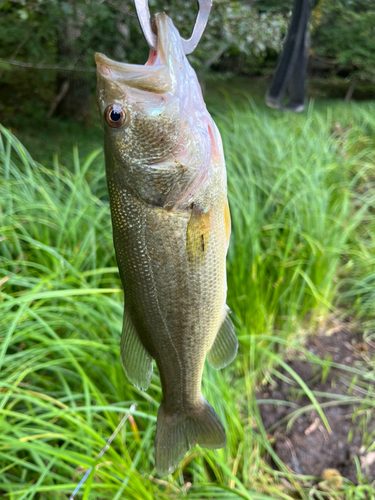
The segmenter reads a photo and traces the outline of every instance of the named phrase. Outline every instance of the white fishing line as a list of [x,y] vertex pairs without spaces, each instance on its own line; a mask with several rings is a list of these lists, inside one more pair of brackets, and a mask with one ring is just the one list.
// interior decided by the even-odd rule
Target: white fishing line
[[[106,443],[106,444],[100,452],[97,457],[97,459],[101,458],[103,455],[109,448],[113,440],[121,429],[129,417],[130,414],[136,410],[138,404],[133,404],[130,408],[128,413],[126,414],[118,425],[115,430]],[[93,468],[94,467],[90,467],[85,474],[71,495],[70,494],[69,500],[74,500],[75,496],[78,492],[81,487],[85,482],[89,476]]]

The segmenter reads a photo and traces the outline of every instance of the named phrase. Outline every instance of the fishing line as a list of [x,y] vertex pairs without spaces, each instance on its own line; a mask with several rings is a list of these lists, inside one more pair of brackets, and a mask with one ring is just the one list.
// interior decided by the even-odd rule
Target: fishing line
[[[125,423],[129,417],[129,415],[135,411],[137,407],[137,404],[133,404],[130,408],[129,411],[123,418],[118,425],[115,430],[106,443],[106,444],[102,449],[96,458],[97,460],[102,457],[104,453],[108,450],[112,442]],[[89,476],[93,469],[92,465],[87,471],[71,495],[70,494],[69,500],[74,500],[75,496],[78,492],[81,487],[85,482]]]

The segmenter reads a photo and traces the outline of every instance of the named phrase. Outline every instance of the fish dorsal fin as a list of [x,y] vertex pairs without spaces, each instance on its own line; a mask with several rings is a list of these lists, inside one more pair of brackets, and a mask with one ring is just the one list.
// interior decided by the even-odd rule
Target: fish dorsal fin
[[153,370],[152,358],[143,345],[140,340],[127,311],[125,309],[124,313],[122,334],[120,344],[120,352],[122,364],[126,375],[129,381],[137,388],[144,391],[149,387]]
[[227,309],[225,313],[225,317],[212,346],[208,354],[208,360],[211,366],[215,369],[220,369],[230,364],[236,356],[238,348],[238,341],[234,331],[234,326],[229,316],[229,309]]

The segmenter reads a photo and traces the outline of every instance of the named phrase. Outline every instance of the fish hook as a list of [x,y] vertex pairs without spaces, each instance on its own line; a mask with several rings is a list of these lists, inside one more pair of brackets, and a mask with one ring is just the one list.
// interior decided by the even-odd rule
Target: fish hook
[[[212,4],[212,0],[198,0],[198,6],[199,4],[198,12],[191,37],[187,40],[181,37],[184,52],[186,55],[192,53],[198,44],[206,26],[211,9]],[[148,0],[134,0],[138,18],[143,33],[149,46],[153,50],[157,50],[157,35],[152,30],[150,18],[150,14],[148,4]]]

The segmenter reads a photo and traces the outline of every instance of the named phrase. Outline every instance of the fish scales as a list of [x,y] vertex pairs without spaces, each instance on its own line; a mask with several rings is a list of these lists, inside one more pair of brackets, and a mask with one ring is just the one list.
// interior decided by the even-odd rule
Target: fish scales
[[[111,206],[117,262],[125,285],[125,298],[126,310],[131,315],[135,329],[139,332],[141,340],[157,363],[162,381],[163,398],[171,411],[177,411],[187,405],[193,405],[200,394],[200,383],[205,355],[212,343],[221,323],[225,299],[225,282],[217,279],[219,274],[225,274],[225,261],[217,250],[221,243],[224,255],[226,250],[223,245],[225,228],[218,225],[218,234],[213,233],[205,245],[206,255],[199,264],[200,269],[196,270],[196,261],[187,259],[186,236],[190,218],[188,213],[173,213],[155,209],[150,210],[125,190],[121,191],[109,184],[111,196]],[[168,384],[168,375],[173,375],[173,384]],[[126,248],[121,243],[124,238],[127,242]],[[132,236],[137,233],[137,239]],[[171,393],[173,397],[167,397]]]
[[201,381],[206,355],[214,368],[222,368],[234,359],[237,349],[237,342],[226,305],[226,268],[225,259],[230,235],[230,219],[226,193],[226,173],[220,135],[204,104],[196,76],[183,53],[179,35],[171,20],[164,13],[156,16],[158,35],[158,51],[152,53],[146,66],[126,65],[97,54],[99,108],[104,120],[106,171],[113,227],[114,246],[125,297],[124,322],[121,343],[121,356],[126,375],[133,384],[144,390],[149,386],[152,372],[152,358],[157,363],[163,395],[158,414],[155,442],[155,458],[157,471],[162,475],[172,471],[189,448],[197,443],[204,447],[217,448],[224,446],[226,439],[223,427],[212,407],[201,395]]

